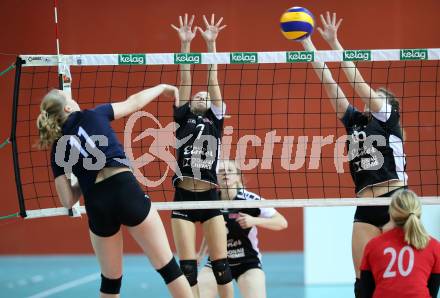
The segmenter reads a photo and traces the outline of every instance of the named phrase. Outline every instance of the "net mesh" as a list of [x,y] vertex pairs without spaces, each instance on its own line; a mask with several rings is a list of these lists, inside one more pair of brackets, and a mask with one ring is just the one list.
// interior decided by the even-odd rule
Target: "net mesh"
[[[266,63],[262,64],[231,64],[219,65],[218,76],[223,97],[227,105],[227,116],[222,143],[222,157],[244,161],[245,167],[242,171],[247,189],[269,199],[347,198],[355,196],[354,189],[347,162],[342,162],[334,152],[344,153],[345,139],[338,139],[347,133],[332,109],[323,87],[309,63]],[[373,88],[385,87],[395,93],[401,104],[401,124],[405,132],[405,149],[409,187],[422,196],[439,196],[440,140],[440,103],[439,60],[427,61],[386,61],[362,62],[356,63],[366,81],[370,82]],[[49,161],[49,152],[39,150],[34,146],[38,138],[36,123],[41,99],[49,90],[58,86],[58,71],[56,66],[22,67],[18,102],[16,139],[19,159],[19,167],[26,210],[59,207]],[[111,65],[107,66],[71,66],[72,80],[72,95],[83,109],[91,108],[98,104],[123,100],[132,94],[160,83],[179,84],[179,65]],[[142,140],[134,141],[136,137],[147,129],[165,127],[172,122],[173,99],[160,97],[144,109],[156,118],[142,117],[135,122],[131,135],[125,135],[135,159],[146,153],[151,154],[152,161],[140,168],[142,175],[151,181],[164,180],[158,186],[143,186],[154,202],[168,202],[173,201],[172,170],[164,177],[168,166],[167,162],[152,154],[151,146],[160,130],[155,130]],[[330,63],[329,67],[351,103],[359,109],[363,110],[363,104],[348,83],[339,63]],[[193,81],[192,93],[206,89],[206,65],[193,65],[191,69]],[[120,142],[124,142],[124,131],[128,118],[112,123]],[[343,172],[335,170],[337,164],[342,165]],[[168,146],[169,153],[175,154],[173,147]],[[311,150],[322,146],[320,150]]]

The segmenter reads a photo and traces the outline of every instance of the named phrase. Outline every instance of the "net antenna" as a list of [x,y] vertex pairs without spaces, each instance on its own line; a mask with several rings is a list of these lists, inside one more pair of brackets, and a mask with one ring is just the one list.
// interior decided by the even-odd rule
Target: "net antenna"
[[[64,57],[60,53],[60,48],[58,18],[58,0],[54,0],[54,15],[55,29],[56,47],[58,63],[59,90],[62,90],[71,96],[72,95],[71,90],[71,86],[72,76],[70,71],[70,67],[65,61]],[[69,209],[68,214],[74,217],[81,217],[80,206],[79,201],[73,205],[71,209]],[[73,186],[78,183],[77,177],[72,173],[70,173],[68,179],[70,180],[70,184]]]

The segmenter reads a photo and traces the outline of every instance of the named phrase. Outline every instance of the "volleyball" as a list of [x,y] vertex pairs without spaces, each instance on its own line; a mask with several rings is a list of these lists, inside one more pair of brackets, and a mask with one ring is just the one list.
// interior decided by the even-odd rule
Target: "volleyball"
[[299,41],[304,39],[311,35],[313,31],[315,22],[313,15],[310,11],[304,8],[300,7],[292,7],[282,14],[280,21],[280,25],[282,33],[286,38],[290,40]]

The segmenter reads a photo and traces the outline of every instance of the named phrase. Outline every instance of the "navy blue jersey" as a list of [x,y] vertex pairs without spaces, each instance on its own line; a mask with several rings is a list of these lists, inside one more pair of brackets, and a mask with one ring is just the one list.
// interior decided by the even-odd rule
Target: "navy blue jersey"
[[[222,211],[227,229],[227,244],[228,262],[232,265],[255,261],[256,258],[261,259],[261,255],[258,246],[257,227],[254,226],[250,228],[246,229],[241,228],[239,224],[236,220],[239,216],[239,213],[244,213],[256,217],[271,218],[277,211],[273,208],[246,208],[242,209],[223,209]],[[260,196],[244,189],[240,189],[237,194],[234,200],[263,200]]]
[[53,173],[55,178],[64,174],[69,174],[69,166],[66,165],[74,162],[71,166],[71,171],[78,179],[82,193],[85,194],[95,182],[98,172],[105,167],[115,167],[128,166],[128,162],[125,155],[123,148],[119,142],[110,124],[114,117],[114,113],[111,104],[102,104],[93,109],[89,110],[78,111],[70,114],[62,127],[62,137],[53,144],[51,154],[51,162]]
[[[407,181],[407,176],[405,172],[406,163],[403,148],[403,138],[399,122],[400,116],[398,110],[394,109],[390,104],[384,103],[381,110],[376,113],[372,112],[370,117],[349,105],[342,119],[348,135],[347,144],[350,170],[355,186],[356,194],[367,187],[384,182],[392,180],[396,180]],[[376,141],[382,139],[383,143]]]
[[176,182],[184,177],[190,177],[215,184],[217,184],[217,178],[216,171],[224,120],[225,106],[218,108],[213,105],[208,109],[204,115],[197,115],[191,112],[190,105],[191,104],[187,103],[179,107],[174,107],[174,119],[179,125],[176,133],[177,141],[184,143],[179,145],[176,154],[177,164],[181,172],[173,177],[173,184],[176,185]]

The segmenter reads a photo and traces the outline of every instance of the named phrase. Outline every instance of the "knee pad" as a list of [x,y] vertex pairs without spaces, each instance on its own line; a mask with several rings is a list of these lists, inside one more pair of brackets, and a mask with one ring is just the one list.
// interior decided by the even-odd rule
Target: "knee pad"
[[218,285],[224,285],[232,281],[232,276],[227,259],[219,259],[217,260],[211,261],[212,267],[212,269]]
[[161,275],[164,280],[166,284],[168,284],[172,282],[176,279],[180,277],[182,274],[182,272],[177,263],[174,257],[173,257],[168,264],[161,268],[156,271]]
[[110,279],[101,274],[101,283],[100,292],[106,294],[119,294],[120,292],[122,277],[122,275],[120,278],[116,279]]
[[191,287],[195,286],[197,283],[197,261],[195,260],[180,260],[180,266],[181,270],[186,277]]

